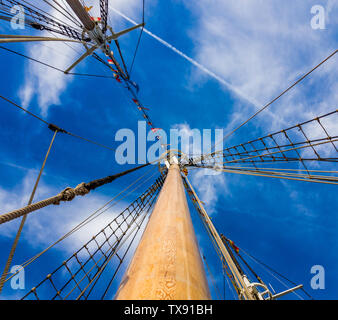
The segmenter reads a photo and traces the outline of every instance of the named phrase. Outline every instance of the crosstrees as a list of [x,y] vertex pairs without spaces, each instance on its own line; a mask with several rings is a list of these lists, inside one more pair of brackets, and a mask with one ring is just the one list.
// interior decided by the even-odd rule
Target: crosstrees
[[[45,11],[25,1],[7,0],[0,1],[0,11],[6,15],[1,19],[9,21],[14,15],[9,11],[13,5],[21,5],[25,11],[25,14],[28,18],[24,21],[29,26],[38,30],[44,30],[58,33],[82,42],[86,48],[86,52],[68,68],[64,71],[42,62],[5,48],[4,49],[20,55],[39,63],[67,74],[79,75],[81,74],[69,72],[87,57],[91,55],[96,59],[110,68],[116,81],[122,84],[129,92],[131,96],[131,100],[135,103],[150,129],[155,133],[158,129],[151,120],[147,110],[150,110],[142,105],[138,97],[139,85],[131,80],[127,68],[118,39],[121,36],[138,28],[142,28],[137,44],[130,70],[132,69],[142,33],[144,25],[144,0],[142,8],[142,23],[140,24],[115,33],[111,27],[107,25],[108,15],[108,0],[100,0],[100,5],[101,19],[96,19],[89,16],[88,11],[79,0],[67,1],[69,7],[65,8],[56,1],[50,1],[44,0],[44,2],[70,21],[73,25],[69,25]],[[123,65],[123,70],[118,61],[111,50],[110,45],[113,40],[115,43]],[[94,51],[100,49],[107,57],[107,61],[98,56]],[[11,42],[19,40],[17,39],[2,39],[2,41]],[[157,134],[155,139],[160,140],[161,136]],[[97,75],[87,75],[85,76],[106,77]],[[80,30],[73,28],[74,23]],[[60,38],[55,40],[61,41]],[[75,19],[74,15],[78,16]]]

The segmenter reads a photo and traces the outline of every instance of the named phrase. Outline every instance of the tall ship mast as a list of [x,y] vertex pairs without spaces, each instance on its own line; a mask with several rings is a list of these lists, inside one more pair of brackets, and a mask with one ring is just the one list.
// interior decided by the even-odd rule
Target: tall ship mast
[[[21,22],[35,34],[0,34],[1,49],[7,53],[22,57],[55,69],[67,76],[101,77],[116,81],[155,137],[161,143],[162,153],[156,160],[64,189],[43,199],[36,200],[40,181],[59,136],[70,137],[107,149],[111,147],[65,129],[28,110],[10,98],[0,95],[2,105],[10,106],[48,127],[51,132],[51,139],[36,177],[28,203],[20,208],[0,213],[0,224],[4,227],[16,221],[20,221],[11,247],[1,250],[6,257],[0,282],[0,293],[22,270],[38,268],[39,262],[52,249],[127,197],[138,194],[130,204],[124,207],[101,228],[96,230],[80,248],[72,248],[73,253],[50,272],[41,275],[40,280],[22,295],[21,299],[74,300],[101,299],[132,300],[209,300],[216,295],[219,300],[229,298],[220,292],[217,277],[227,282],[235,300],[273,300],[294,294],[312,299],[301,283],[291,281],[244,250],[227,236],[229,228],[218,224],[214,221],[189,178],[192,171],[208,170],[216,174],[230,174],[288,181],[296,183],[325,184],[334,190],[338,183],[337,170],[326,169],[326,164],[337,165],[338,142],[337,127],[338,111],[335,106],[329,113],[317,114],[300,123],[293,123],[279,130],[254,139],[219,149],[215,145],[212,151],[191,155],[162,143],[161,129],[151,119],[149,109],[143,105],[138,95],[139,86],[132,78],[119,42],[120,38],[138,30],[142,36],[145,27],[143,2],[143,21],[123,30],[116,32],[109,23],[109,0],[98,0],[100,16],[93,16],[91,7],[79,0],[51,1],[46,3],[59,12],[58,17],[54,17],[40,7],[27,1],[1,0],[0,4],[1,24],[11,23],[18,12],[12,10],[13,6],[24,9],[27,17]],[[85,199],[90,192],[109,184],[118,184],[124,177],[133,175],[133,182],[107,203],[78,223],[46,248],[22,263],[16,271],[11,271],[22,232],[26,226],[26,219],[51,206],[62,206],[76,199]],[[12,43],[76,43],[82,46],[82,53],[73,63],[63,70],[13,50]],[[245,125],[336,55],[337,49],[306,72],[271,101],[263,106],[226,136],[223,140]],[[212,247],[221,271],[214,275],[215,266],[210,268],[209,254],[200,245],[193,221],[199,219]],[[109,75],[76,73],[75,69],[91,57],[108,71]],[[269,276],[287,281],[286,289],[276,292],[270,282]],[[257,265],[263,266],[269,274],[264,276]],[[314,138],[308,132],[317,132]],[[189,211],[189,202],[194,211]]]

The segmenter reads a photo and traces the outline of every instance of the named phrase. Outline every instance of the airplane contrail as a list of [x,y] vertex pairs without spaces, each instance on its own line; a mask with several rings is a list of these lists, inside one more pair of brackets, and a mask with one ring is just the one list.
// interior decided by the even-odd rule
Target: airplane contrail
[[[161,38],[157,36],[145,28],[144,27],[143,31],[170,49],[175,52],[182,57],[198,68],[212,77],[224,85],[239,96],[252,104],[256,107],[256,108],[261,106],[256,100],[249,97],[240,90],[227,81],[222,78],[195,60],[185,54],[167,42]],[[135,21],[125,15],[116,9],[110,6],[109,8],[122,17],[136,26],[137,24]]]

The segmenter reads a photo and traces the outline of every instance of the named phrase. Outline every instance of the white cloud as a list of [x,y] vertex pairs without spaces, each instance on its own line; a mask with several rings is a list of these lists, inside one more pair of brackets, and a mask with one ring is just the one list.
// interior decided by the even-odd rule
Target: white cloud
[[216,213],[216,207],[218,198],[220,194],[224,197],[232,196],[227,186],[224,174],[220,173],[218,174],[214,174],[208,169],[200,169],[196,171],[191,170],[192,174],[192,184],[196,189],[197,194],[204,203],[207,211],[209,215]]
[[[48,109],[51,105],[56,105],[60,104],[60,96],[67,86],[68,83],[72,80],[72,76],[67,76],[61,72],[42,65],[32,61],[28,61],[26,67],[25,80],[23,86],[20,88],[19,93],[22,105],[28,107],[35,95],[37,96],[38,104],[41,110],[41,114],[45,116],[47,115]],[[42,43],[29,44],[28,56],[58,68],[64,70],[74,62],[79,54],[84,51],[77,44],[66,44],[59,42],[42,42]],[[46,31],[38,34],[40,36],[51,37],[56,36],[60,38],[62,35],[54,34]],[[55,17],[62,19],[62,15],[53,8],[49,13]]]
[[[13,260],[13,264],[21,264],[34,256],[51,245],[61,237],[67,233],[91,214],[95,212],[111,199],[93,192],[83,197],[78,197],[70,202],[62,203],[58,206],[52,205],[37,211],[29,214],[19,242],[19,246],[23,241],[28,248],[24,256],[24,261]],[[49,252],[53,253],[56,250],[62,253],[65,258],[71,255],[111,222],[114,218],[126,208],[130,204],[123,200],[111,208],[58,244]],[[5,190],[0,187],[0,202],[1,214],[26,205],[37,174],[36,170],[31,170],[25,176],[22,181],[10,190]],[[0,238],[14,239],[21,219],[16,219],[7,223],[0,225]],[[35,202],[54,195],[61,191],[46,183],[41,179],[34,201]],[[133,243],[127,256],[127,261],[131,258],[131,254],[136,248],[139,239],[144,230],[146,223],[143,223],[136,239]],[[120,254],[124,252],[130,240],[134,234],[133,232],[121,249]],[[27,268],[38,268],[39,264],[39,259]],[[102,234],[96,239],[100,244],[106,239]],[[40,265],[41,274],[52,271],[43,269]],[[88,257],[85,249],[78,254]],[[92,243],[88,247],[89,250],[93,249],[92,244],[96,250],[96,244]],[[109,227],[105,232],[108,237],[111,233]],[[117,230],[116,235],[118,236],[122,234],[122,230]],[[17,298],[16,296],[6,296],[5,298],[12,299]],[[4,252],[8,253],[10,249],[9,246]],[[121,223],[123,219],[120,217],[117,221]],[[108,250],[107,244],[102,250]],[[134,192],[138,193],[142,188],[142,187]],[[125,223],[121,228],[125,231]],[[110,226],[115,229],[115,223]],[[100,254],[95,258],[100,259]],[[136,226],[132,224],[132,229]],[[137,220],[140,222],[141,218]]]
[[[262,106],[276,96],[304,73],[314,66],[335,49],[334,30],[328,26],[326,31],[312,30],[310,23],[311,17],[310,10],[312,5],[308,2],[301,3],[292,1],[274,2],[235,0],[225,1],[218,0],[211,2],[186,3],[197,16],[198,27],[191,30],[190,34],[195,43],[196,60],[203,62],[209,68],[231,83],[246,95],[259,102]],[[318,115],[333,107],[328,103],[334,99],[335,94],[331,87],[335,84],[334,67],[338,62],[336,57],[311,75],[311,80],[306,82],[305,88],[301,85],[284,96],[279,105],[270,107],[270,111],[266,111],[255,120],[258,125],[264,124],[267,130],[274,130],[283,128],[283,126],[307,119],[309,109]],[[258,109],[250,105],[237,100],[233,109],[235,117],[242,113],[242,121]],[[205,76],[192,70],[197,81],[208,80]],[[309,93],[306,88],[313,85],[320,86],[320,90],[314,90]],[[330,17],[336,12],[331,4],[330,9]],[[325,87],[321,82],[325,80]]]
[[189,156],[201,154],[202,148],[202,137],[200,131],[196,129],[191,129],[189,124],[185,123],[175,124],[171,127],[171,132],[177,132],[177,137],[179,137],[178,146],[175,146],[176,141],[172,141],[175,135],[170,137],[170,148],[175,149],[179,148],[181,151]]
[[[85,218],[95,211],[110,199],[106,197],[93,193],[83,197],[79,197],[68,203],[63,203],[58,206],[52,205],[32,213],[28,215],[25,227],[22,236],[22,240],[32,247],[43,249],[51,244],[69,231]],[[0,187],[0,202],[1,214],[26,205],[36,179],[37,172],[33,170],[26,175],[22,181],[11,190],[5,190]],[[71,253],[81,246],[106,225],[120,210],[116,208],[112,208],[78,231],[57,247]],[[38,187],[34,202],[50,197],[61,192],[54,187],[45,183],[42,178]],[[1,236],[12,239],[16,234],[20,218],[1,225]],[[118,208],[122,205],[121,203]]]
[[[229,196],[230,194],[229,190],[228,190],[224,176],[221,172],[217,172],[207,169],[201,169],[197,170],[190,170],[192,178],[191,179],[193,186],[197,190],[197,194],[205,204],[209,215],[215,212],[218,197],[221,193],[224,196]],[[198,129],[192,129],[188,123],[174,124],[170,129],[177,129],[181,138],[182,144],[180,148],[183,152],[189,156],[201,154],[202,150],[207,150],[209,143],[209,147],[211,146],[208,141],[201,141],[202,135]],[[172,149],[177,147],[172,145],[173,141],[170,141]],[[189,142],[189,137],[193,138]],[[220,194],[219,190],[223,190]]]
[[[60,98],[61,94],[65,91],[70,82],[73,80],[73,76],[63,74],[62,72],[44,66],[33,61],[27,62],[25,79],[23,84],[19,91],[19,95],[23,106],[28,107],[36,95],[38,103],[42,115],[46,116],[48,112],[48,108],[53,105],[57,105],[61,104]],[[85,52],[81,44],[54,42],[36,43],[29,45],[28,56],[56,67],[62,70],[67,69],[79,56]],[[114,2],[115,7],[124,9],[128,8],[128,13],[132,13],[135,9],[139,10],[139,2],[135,0],[123,1],[119,0]],[[52,16],[66,22],[71,25],[73,24],[53,8],[49,12]],[[96,2],[90,13],[94,16],[100,16],[99,11],[99,2]],[[53,35],[48,32],[39,32],[38,35],[49,37]],[[55,34],[55,36],[64,37],[61,35]],[[82,61],[82,65],[86,62]],[[75,68],[72,72],[76,72]]]

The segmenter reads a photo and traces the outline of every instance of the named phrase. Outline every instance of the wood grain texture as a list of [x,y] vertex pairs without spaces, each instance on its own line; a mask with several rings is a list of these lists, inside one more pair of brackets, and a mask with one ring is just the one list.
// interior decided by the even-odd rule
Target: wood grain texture
[[173,164],[170,168],[165,182],[147,226],[132,260],[123,278],[115,297],[119,300],[203,300],[210,299],[210,294],[191,219],[178,165]]

